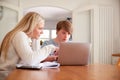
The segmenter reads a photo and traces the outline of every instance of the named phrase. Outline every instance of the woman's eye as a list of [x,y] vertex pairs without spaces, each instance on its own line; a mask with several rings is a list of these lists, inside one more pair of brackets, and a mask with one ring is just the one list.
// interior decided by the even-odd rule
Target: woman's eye
[[43,28],[38,28],[39,30],[43,30]]

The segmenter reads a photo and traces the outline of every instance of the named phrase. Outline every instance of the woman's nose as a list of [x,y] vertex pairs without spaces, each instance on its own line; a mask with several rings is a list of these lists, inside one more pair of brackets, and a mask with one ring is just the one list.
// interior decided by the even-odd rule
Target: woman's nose
[[39,33],[42,34],[43,34],[43,30]]

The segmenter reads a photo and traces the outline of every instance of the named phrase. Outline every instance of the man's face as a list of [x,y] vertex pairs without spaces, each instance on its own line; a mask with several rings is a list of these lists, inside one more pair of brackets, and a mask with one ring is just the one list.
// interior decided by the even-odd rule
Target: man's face
[[62,30],[57,31],[57,37],[60,42],[65,42],[69,40],[70,36],[70,34],[66,31],[64,29],[60,29]]

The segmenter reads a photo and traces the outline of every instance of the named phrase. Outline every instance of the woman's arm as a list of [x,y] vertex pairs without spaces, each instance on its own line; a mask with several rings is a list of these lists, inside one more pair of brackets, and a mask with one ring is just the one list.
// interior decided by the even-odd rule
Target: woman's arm
[[47,46],[45,46],[45,47],[40,49],[36,51],[33,51],[28,40],[28,36],[23,32],[18,32],[15,36],[12,41],[12,43],[14,46],[16,50],[16,51],[23,62],[24,60],[25,63],[32,64],[36,64],[42,61],[46,58],[48,57],[49,53],[53,52],[55,49],[55,47],[51,45]]

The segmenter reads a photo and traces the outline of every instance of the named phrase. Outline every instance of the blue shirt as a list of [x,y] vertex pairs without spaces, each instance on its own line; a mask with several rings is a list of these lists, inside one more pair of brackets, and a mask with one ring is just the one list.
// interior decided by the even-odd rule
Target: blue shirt
[[58,47],[58,44],[52,39],[48,41],[44,41],[42,45],[40,46],[43,47],[47,45],[50,45],[51,44],[57,47]]

